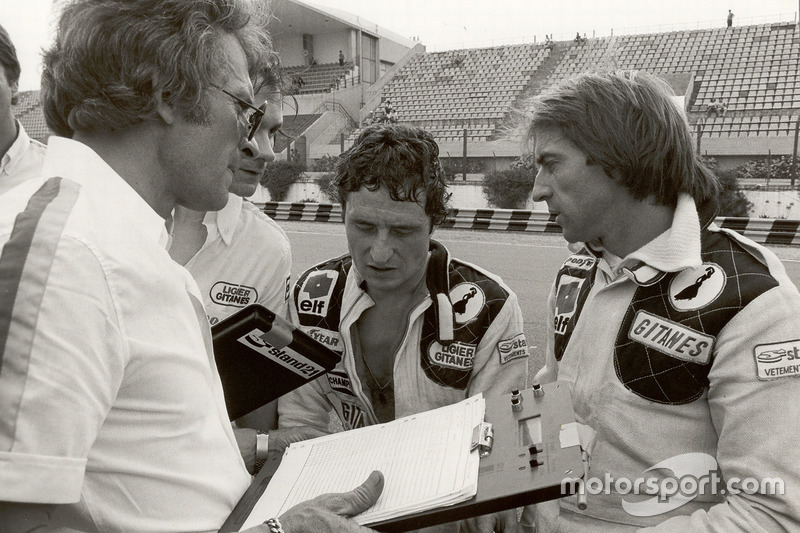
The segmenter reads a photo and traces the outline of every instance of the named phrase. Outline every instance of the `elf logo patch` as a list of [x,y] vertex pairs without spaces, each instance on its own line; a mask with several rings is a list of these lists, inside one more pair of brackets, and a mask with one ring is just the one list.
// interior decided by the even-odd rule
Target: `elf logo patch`
[[209,295],[212,301],[220,305],[236,307],[243,307],[257,301],[258,297],[257,290],[252,287],[221,281],[217,281],[210,290]]
[[483,307],[485,302],[485,296],[482,289],[477,285],[469,282],[465,282],[457,285],[450,290],[449,297],[452,305],[456,323],[461,324],[468,322],[477,316]]
[[528,353],[527,349],[527,345],[524,333],[521,333],[507,340],[501,340],[498,344],[498,349],[500,357],[500,363],[504,364],[511,360],[523,357],[527,357]]
[[304,281],[299,291],[298,304],[298,312],[319,316],[326,316],[331,295],[339,275],[337,271],[329,270],[322,270],[310,274]]
[[757,376],[759,380],[773,380],[781,377],[796,376],[800,376],[800,339],[791,341],[755,346],[754,354],[757,370]]
[[628,335],[630,339],[672,357],[685,361],[700,364],[705,364],[709,362],[713,351],[715,337],[700,332],[676,322],[671,321],[640,309],[635,316]]
[[428,350],[428,354],[430,359],[433,364],[444,367],[459,370],[469,370],[473,368],[476,349],[475,345],[456,341],[451,343],[446,346],[442,346],[438,341],[434,341],[430,346]]
[[672,306],[678,311],[688,311],[700,309],[708,305],[719,297],[726,284],[726,276],[722,268],[713,263],[705,263],[700,268],[684,270],[680,273],[670,282],[669,293],[669,299]]
[[585,279],[566,275],[562,275],[559,280],[556,299],[556,310],[554,320],[555,333],[562,335],[566,332],[568,325],[576,310],[576,304],[580,291]]

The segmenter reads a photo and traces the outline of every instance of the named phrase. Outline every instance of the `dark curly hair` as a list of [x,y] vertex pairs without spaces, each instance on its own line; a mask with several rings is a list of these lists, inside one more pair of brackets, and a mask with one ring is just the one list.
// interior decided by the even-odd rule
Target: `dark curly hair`
[[418,127],[397,124],[372,125],[363,131],[352,147],[341,155],[336,164],[336,174],[332,185],[344,210],[348,193],[357,191],[364,187],[371,191],[384,187],[388,190],[392,199],[396,201],[418,201],[420,194],[425,193],[425,212],[430,218],[432,228],[443,223],[447,215],[447,203],[451,195],[447,191],[444,171],[438,158],[440,149],[431,134]]
[[[5,76],[9,86],[18,83],[21,72],[21,68],[16,53],[14,45],[7,31],[0,25],[0,64],[5,70]],[[17,94],[12,95],[12,104],[17,104]]]

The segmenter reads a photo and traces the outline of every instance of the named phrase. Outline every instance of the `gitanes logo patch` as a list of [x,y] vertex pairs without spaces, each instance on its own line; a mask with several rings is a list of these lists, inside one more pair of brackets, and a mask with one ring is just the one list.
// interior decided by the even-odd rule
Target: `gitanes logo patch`
[[435,364],[439,366],[460,370],[469,370],[473,367],[476,350],[476,345],[464,343],[458,341],[452,342],[446,346],[442,346],[437,340],[430,345],[428,351],[430,360]]
[[337,271],[329,270],[321,270],[310,274],[305,280],[299,292],[298,303],[298,312],[319,316],[326,316],[328,309],[332,292],[339,275]]
[[630,339],[667,355],[681,360],[699,364],[706,364],[710,360],[714,345],[715,337],[658,316],[643,310],[638,310],[635,316],[628,335]]
[[226,306],[243,307],[257,301],[258,294],[255,288],[222,281],[218,281],[212,287],[209,294],[211,300],[215,303]]

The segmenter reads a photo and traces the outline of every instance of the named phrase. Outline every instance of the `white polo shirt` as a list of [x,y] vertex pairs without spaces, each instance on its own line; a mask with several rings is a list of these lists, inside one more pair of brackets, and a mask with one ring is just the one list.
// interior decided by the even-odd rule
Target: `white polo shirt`
[[228,202],[223,210],[207,213],[203,222],[207,229],[206,241],[199,251],[185,265],[198,283],[209,320],[212,325],[249,304],[260,303],[279,315],[288,318],[288,300],[291,269],[291,248],[287,236],[277,223],[251,203],[230,193]]
[[210,336],[196,284],[187,271],[172,260],[165,249],[168,237],[163,219],[91,149],[73,140],[51,137],[43,173],[50,178],[37,192],[37,181],[17,187],[0,199],[0,332],[0,500],[60,504],[59,513],[74,529],[110,532],[217,531],[250,483],[227,417],[221,387],[210,349]]
[[29,179],[40,177],[46,151],[46,145],[30,138],[20,122],[16,121],[18,132],[17,138],[0,160],[0,196],[6,192]]

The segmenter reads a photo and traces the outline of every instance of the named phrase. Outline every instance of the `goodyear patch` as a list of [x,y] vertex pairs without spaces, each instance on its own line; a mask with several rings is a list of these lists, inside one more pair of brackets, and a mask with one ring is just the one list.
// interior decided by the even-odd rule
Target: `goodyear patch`
[[266,340],[267,334],[258,328],[254,329],[236,340],[242,344],[263,355],[268,359],[288,369],[294,373],[308,379],[314,378],[324,372],[324,368],[291,349],[287,347],[283,348],[279,348],[272,345]]
[[556,295],[556,307],[554,319],[555,334],[563,335],[566,331],[570,321],[575,313],[577,301],[581,288],[586,281],[584,278],[579,278],[564,274],[560,277]]
[[498,344],[498,349],[500,357],[500,361],[501,365],[515,359],[528,356],[527,343],[523,332],[507,340],[501,340]]
[[243,307],[256,302],[258,298],[258,294],[256,289],[252,287],[222,281],[218,281],[211,288],[209,294],[211,300],[220,305],[235,307]]
[[455,341],[446,346],[442,346],[438,341],[434,341],[430,346],[428,350],[429,358],[433,364],[444,367],[459,370],[469,370],[473,368],[476,351],[476,345]]
[[312,338],[334,351],[343,352],[344,348],[342,338],[340,332],[318,327],[312,327],[304,326],[301,329]]
[[638,310],[634,318],[628,336],[632,340],[679,360],[700,364],[705,364],[709,362],[712,354],[715,341],[715,337],[695,330],[679,323],[658,316],[643,310]]
[[312,273],[305,279],[300,289],[298,297],[298,311],[302,313],[314,315],[322,317],[326,316],[329,307],[330,301],[339,273],[334,270],[321,270]]
[[761,380],[772,380],[783,377],[796,376],[800,376],[800,339],[796,340],[769,344],[759,345],[754,348],[754,354],[757,371],[757,377]]
[[593,268],[597,260],[594,258],[582,255],[572,255],[565,261],[564,266],[565,267],[588,271]]

